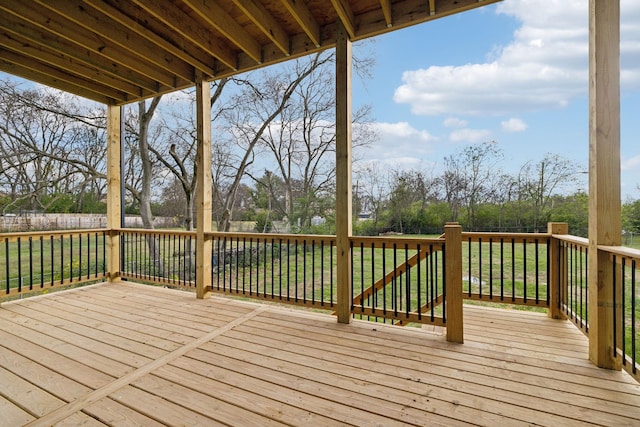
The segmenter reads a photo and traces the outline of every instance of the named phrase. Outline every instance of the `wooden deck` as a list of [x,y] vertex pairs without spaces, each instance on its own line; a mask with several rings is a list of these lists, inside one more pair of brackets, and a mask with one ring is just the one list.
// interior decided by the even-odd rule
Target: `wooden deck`
[[625,373],[596,369],[587,359],[587,340],[571,323],[549,319],[543,314],[465,306],[465,345],[448,344],[441,335],[423,329],[394,327],[363,322],[341,325],[330,315],[218,298],[197,300],[192,293],[127,283],[97,285],[1,305],[0,312],[0,426],[39,425],[236,425],[241,426],[296,425],[315,426],[338,425],[388,426],[401,425],[598,425],[640,425],[640,386]]

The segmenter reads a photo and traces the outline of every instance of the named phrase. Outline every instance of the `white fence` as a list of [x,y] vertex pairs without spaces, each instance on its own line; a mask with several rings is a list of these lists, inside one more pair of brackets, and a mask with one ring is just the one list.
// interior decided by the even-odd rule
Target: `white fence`
[[[0,231],[7,232],[12,232],[42,230],[86,229],[101,228],[106,228],[106,216],[102,214],[28,214],[24,215],[14,215],[0,216]],[[167,228],[178,227],[181,225],[178,219],[167,217],[156,217],[154,220],[154,227],[161,228]],[[142,228],[143,226],[140,216],[125,216],[125,226],[132,228]]]

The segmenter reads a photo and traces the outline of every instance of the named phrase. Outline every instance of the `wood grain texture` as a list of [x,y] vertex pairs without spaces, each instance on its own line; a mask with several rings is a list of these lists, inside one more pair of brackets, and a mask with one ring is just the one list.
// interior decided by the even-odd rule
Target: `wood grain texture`
[[422,328],[392,326],[355,320],[350,324],[338,323],[333,316],[301,310],[214,297],[203,300],[188,292],[124,282],[94,286],[3,304],[0,315],[0,425],[50,425],[54,424],[121,425],[373,425],[397,426],[418,425],[638,425],[640,421],[640,385],[625,372],[599,369],[588,361],[588,340],[568,321],[548,318],[546,314],[464,305],[465,344],[448,343],[442,333],[434,333]]

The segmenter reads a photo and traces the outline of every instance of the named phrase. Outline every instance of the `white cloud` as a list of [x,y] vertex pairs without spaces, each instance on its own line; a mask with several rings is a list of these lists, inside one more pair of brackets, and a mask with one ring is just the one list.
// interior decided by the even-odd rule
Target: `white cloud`
[[431,135],[426,131],[422,130],[418,130],[413,127],[407,122],[389,123],[379,122],[374,125],[378,131],[391,137],[406,138],[427,142],[434,141],[436,138]]
[[621,163],[621,169],[625,171],[636,170],[640,167],[640,155],[636,155],[638,156],[630,157],[632,158],[623,159]]
[[482,129],[460,129],[452,132],[449,137],[452,142],[457,142],[475,143],[487,141],[491,135],[491,131]]
[[417,129],[406,122],[390,123],[381,122],[373,124],[379,140],[364,149],[359,156],[364,160],[373,161],[380,161],[390,165],[401,164],[419,164],[425,156],[432,152],[433,144],[438,139],[425,130]]
[[451,117],[444,120],[443,124],[444,126],[450,128],[457,128],[464,127],[468,125],[468,122],[459,118],[455,117]]
[[501,122],[501,126],[503,131],[512,133],[525,131],[527,128],[527,124],[523,120],[516,118],[511,118],[508,120]]
[[[496,48],[488,62],[458,66],[437,66],[404,72],[402,78],[404,83],[395,90],[394,102],[410,104],[413,113],[419,115],[461,114],[474,115],[497,115],[564,107],[575,97],[585,95],[588,89],[588,0],[546,0],[542,6],[539,0],[506,0],[496,6],[497,13],[514,17],[522,24],[514,33],[514,38],[508,45]],[[636,0],[621,0],[621,63],[623,68],[621,78],[622,88],[640,88],[640,3]]]

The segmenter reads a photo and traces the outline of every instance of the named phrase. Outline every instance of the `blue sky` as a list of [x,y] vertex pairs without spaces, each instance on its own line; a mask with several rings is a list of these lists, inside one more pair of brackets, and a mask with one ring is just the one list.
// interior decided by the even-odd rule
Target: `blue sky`
[[[458,152],[468,144],[496,141],[504,154],[504,170],[514,172],[527,161],[539,161],[548,152],[576,161],[585,172],[588,168],[588,0],[506,0],[500,3],[378,37],[372,47],[377,59],[372,80],[354,84],[354,105],[371,103],[380,139],[363,154],[363,160],[380,162],[391,167],[428,169],[437,173],[445,156]],[[640,0],[621,0],[621,110],[622,189],[623,199],[640,197],[640,98]],[[582,187],[587,190],[586,175]]]

